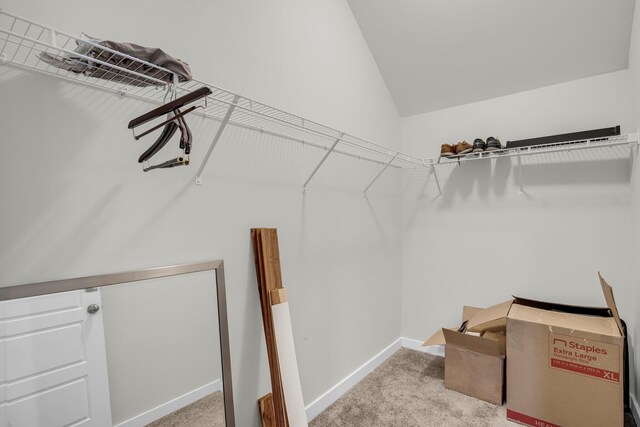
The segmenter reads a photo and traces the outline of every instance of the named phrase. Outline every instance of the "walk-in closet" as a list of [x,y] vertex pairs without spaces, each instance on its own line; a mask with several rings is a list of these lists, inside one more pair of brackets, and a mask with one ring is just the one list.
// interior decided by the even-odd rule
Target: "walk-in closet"
[[0,427],[508,427],[635,427],[640,421],[640,132],[640,7],[635,0],[412,0],[234,0],[190,1],[0,0],[0,392]]

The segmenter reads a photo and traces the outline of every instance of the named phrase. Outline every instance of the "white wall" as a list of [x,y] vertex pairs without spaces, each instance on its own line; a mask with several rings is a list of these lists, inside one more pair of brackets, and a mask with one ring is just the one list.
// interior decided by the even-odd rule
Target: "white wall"
[[[305,402],[310,402],[400,336],[399,241],[399,173],[385,173],[364,199],[360,193],[380,166],[338,156],[329,159],[303,197],[300,186],[325,152],[235,128],[228,128],[205,171],[203,187],[193,186],[195,172],[218,124],[190,118],[194,136],[193,167],[143,174],[135,160],[150,141],[134,142],[125,126],[131,118],[149,109],[149,105],[0,65],[0,127],[3,132],[0,159],[0,226],[2,286],[210,259],[225,259],[236,413],[239,426],[258,426],[256,400],[269,390],[268,371],[249,232],[251,227],[278,227],[284,280],[289,291],[294,332]],[[346,2],[340,0],[194,1],[188,6],[167,1],[109,2],[69,0],[54,2],[0,0],[0,7],[75,34],[85,31],[95,36],[159,47],[190,63],[196,77],[309,118],[385,144],[399,144],[400,131],[398,114]],[[126,418],[124,413],[115,413],[114,423]]]
[[222,380],[218,325],[215,271],[209,271],[106,287],[102,292],[104,324],[112,412],[119,418],[115,423],[136,417],[146,410],[160,406],[180,396]]
[[[633,108],[632,124],[635,129],[640,128],[640,6],[636,3],[629,62],[630,82],[630,87],[632,96]],[[635,334],[630,334],[629,338],[635,351],[635,371],[640,373],[640,349],[638,349],[638,343],[640,343],[640,265],[636,262],[634,262],[635,269],[633,282],[635,293],[633,300],[635,303]],[[636,167],[634,171],[633,188],[633,218],[634,242],[633,259],[636,260],[640,259],[640,176],[636,162]],[[639,394],[640,388],[640,374],[636,378],[635,389],[631,392],[635,392],[636,400]]]
[[[611,149],[575,154],[562,154],[526,159],[523,168],[525,195],[519,196],[518,161],[507,158],[437,168],[444,195],[440,198],[433,178],[423,171],[403,176],[402,282],[402,336],[424,340],[440,327],[459,324],[462,305],[487,306],[509,299],[513,295],[585,305],[604,305],[596,274],[598,270],[613,285],[623,319],[632,320],[637,307],[634,291],[636,283],[632,267],[637,261],[632,255],[630,170],[628,150]],[[623,132],[633,131],[629,87],[629,74],[627,70],[403,119],[403,150],[427,157],[438,157],[440,144],[496,136],[503,141],[612,126],[620,123]]]

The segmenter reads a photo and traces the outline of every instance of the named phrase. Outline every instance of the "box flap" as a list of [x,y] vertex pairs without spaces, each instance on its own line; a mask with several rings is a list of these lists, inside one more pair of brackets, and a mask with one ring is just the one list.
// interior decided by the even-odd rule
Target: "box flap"
[[[442,345],[446,344],[446,341],[443,332],[444,328],[439,330],[423,343],[422,346]],[[450,328],[450,330],[455,331],[458,329],[456,328]]]
[[447,342],[446,341],[442,329],[440,329],[422,344],[422,346],[443,345]]
[[462,322],[468,321],[478,312],[483,310],[483,308],[474,307],[468,306],[463,306],[463,313]]
[[500,346],[499,341],[487,339],[471,335],[461,333],[447,329],[442,329],[446,342],[446,344],[465,349],[475,352],[497,357],[503,356],[500,351]]
[[513,300],[511,300],[498,304],[475,313],[469,321],[467,325],[467,330],[472,332],[495,331],[505,330],[506,326],[506,319],[512,304]]
[[[453,331],[463,331],[466,327],[466,323],[472,316],[478,312],[484,309],[475,307],[468,306],[463,306],[462,323],[460,327],[448,328]],[[447,344],[442,331],[442,329],[440,329],[422,344],[422,346],[441,345]]]
[[624,336],[624,332],[621,320],[620,319],[618,310],[615,301],[612,288],[605,280],[598,271],[598,275],[607,305],[617,324],[621,335]]

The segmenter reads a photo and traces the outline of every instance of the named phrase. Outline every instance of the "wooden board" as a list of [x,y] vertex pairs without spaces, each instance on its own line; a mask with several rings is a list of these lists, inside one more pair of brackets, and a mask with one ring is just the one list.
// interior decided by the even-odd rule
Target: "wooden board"
[[258,400],[258,406],[261,422],[262,427],[276,427],[275,419],[272,394],[269,393]]
[[270,291],[282,288],[282,284],[277,233],[276,229],[252,229],[251,231],[260,301],[268,356],[272,390],[273,412],[273,417],[275,421],[275,427],[288,427],[288,422],[281,381],[279,360],[278,359],[277,345],[273,328],[273,321],[271,309],[271,300]]
[[270,296],[271,306],[283,303],[288,301],[288,294],[286,289],[284,288],[280,289],[271,290],[270,292]]

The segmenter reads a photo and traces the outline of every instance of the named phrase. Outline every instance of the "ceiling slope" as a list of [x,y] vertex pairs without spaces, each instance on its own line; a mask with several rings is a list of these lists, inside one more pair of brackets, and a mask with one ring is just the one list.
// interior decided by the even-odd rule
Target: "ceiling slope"
[[469,103],[627,68],[635,0],[400,0],[347,0],[400,112],[403,117]]

